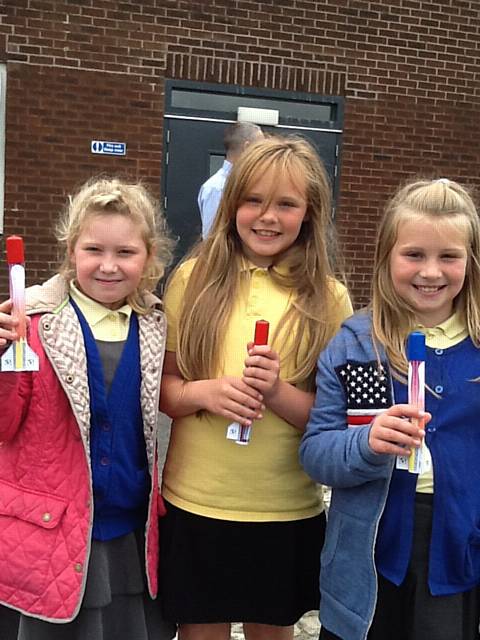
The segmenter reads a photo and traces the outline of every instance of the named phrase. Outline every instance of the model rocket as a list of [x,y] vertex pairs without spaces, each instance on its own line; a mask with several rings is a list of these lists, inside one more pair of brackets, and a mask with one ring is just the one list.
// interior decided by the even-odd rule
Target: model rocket
[[10,297],[13,303],[12,315],[18,322],[15,329],[19,337],[9,346],[0,359],[0,372],[38,371],[39,367],[38,357],[27,343],[27,326],[25,308],[25,275],[23,238],[16,236],[11,236],[6,239],[7,262],[9,267],[9,279]]
[[[234,422],[227,427],[227,439],[235,440],[236,444],[244,445],[248,445],[250,440],[251,435],[252,425],[247,426]],[[269,324],[267,320],[258,320],[255,325],[254,340],[254,345],[264,345],[268,344]]]
[[[410,334],[407,343],[408,373],[408,402],[416,407],[421,411],[425,411],[425,362],[426,354],[425,335],[417,331]],[[422,443],[420,447],[413,449],[409,456],[399,456],[397,459],[397,468],[407,470],[411,473],[424,473],[431,466],[431,457],[423,438]],[[411,422],[420,428],[424,428],[424,418],[414,418]]]
[[[265,345],[268,343],[269,325],[268,321],[262,320],[258,320],[255,325],[254,342],[255,345]],[[236,441],[237,444],[245,445],[249,443],[251,435],[252,424],[249,426],[241,425],[238,439]]]

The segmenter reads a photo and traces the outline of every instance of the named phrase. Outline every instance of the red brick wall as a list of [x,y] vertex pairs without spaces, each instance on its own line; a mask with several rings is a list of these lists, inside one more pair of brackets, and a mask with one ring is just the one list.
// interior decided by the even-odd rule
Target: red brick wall
[[[30,66],[13,63],[8,65],[5,219],[5,236],[14,233],[23,235],[26,240],[27,275],[29,283],[43,280],[54,271],[57,264],[57,253],[52,232],[58,213],[65,203],[67,194],[93,174],[114,172],[127,176],[141,178],[158,191],[162,149],[162,120],[163,96],[160,82],[154,87],[134,77],[87,71],[75,71],[54,67]],[[127,154],[124,158],[90,154],[90,144],[93,139],[127,140]]]
[[[357,305],[368,300],[374,234],[383,202],[399,181],[415,173],[444,175],[476,184],[480,157],[478,111],[480,98],[478,33],[480,29],[480,7],[476,0],[398,0],[394,2],[372,2],[365,0],[267,0],[263,2],[232,0],[115,2],[111,0],[17,0],[4,3],[4,14],[0,16],[0,56],[7,64],[7,90],[5,234],[16,232],[26,235],[30,282],[45,278],[54,268],[55,254],[50,228],[66,193],[91,174],[99,171],[120,172],[143,178],[158,190],[162,166],[163,81],[165,77],[229,83],[345,96],[346,101],[338,224]],[[90,152],[91,139],[125,140],[128,149],[126,158],[93,156]],[[0,291],[5,291],[5,267],[0,268]]]

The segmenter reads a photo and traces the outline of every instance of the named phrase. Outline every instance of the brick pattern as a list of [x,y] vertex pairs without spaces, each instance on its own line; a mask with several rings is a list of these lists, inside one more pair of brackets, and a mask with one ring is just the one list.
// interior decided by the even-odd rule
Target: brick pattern
[[[480,151],[477,116],[480,99],[479,66],[480,4],[475,0],[397,0],[388,2],[361,0],[267,0],[258,3],[251,0],[147,0],[116,2],[112,0],[19,0],[5,3],[0,18],[0,59],[8,64],[5,233],[18,232],[26,235],[29,266],[28,279],[33,282],[44,277],[55,268],[55,254],[50,227],[67,192],[94,172],[107,171],[142,177],[158,191],[162,167],[163,84],[165,77],[345,96],[346,101],[338,214],[338,226],[356,305],[368,302],[374,235],[384,201],[400,181],[416,173],[443,175],[476,185]],[[98,157],[90,155],[90,139],[127,140],[127,158]],[[0,266],[0,294],[6,289],[6,269]]]
[[[26,66],[16,63],[8,66],[8,79],[5,210],[4,232],[6,237],[12,233],[23,235],[26,239],[27,281],[31,283],[42,281],[52,274],[59,262],[53,232],[58,215],[70,193],[92,175],[116,173],[134,179],[142,179],[158,196],[161,172],[163,129],[162,117],[163,103],[163,83],[153,85],[125,76],[102,74],[93,72]],[[127,140],[127,155],[123,157],[92,155],[89,150],[92,139]],[[2,275],[6,277],[6,267],[2,264]],[[28,86],[28,100],[24,96]]]
[[181,53],[168,53],[165,73],[168,78],[195,80],[199,82],[216,82],[242,86],[267,87],[271,89],[277,89],[337,96],[344,95],[346,77],[344,73],[330,71],[322,69],[308,69],[277,63],[250,62],[243,60],[237,61],[206,56],[197,57]]

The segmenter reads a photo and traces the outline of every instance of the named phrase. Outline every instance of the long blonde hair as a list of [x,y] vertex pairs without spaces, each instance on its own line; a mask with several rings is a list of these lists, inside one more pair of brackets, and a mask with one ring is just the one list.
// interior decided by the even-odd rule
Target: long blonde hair
[[286,354],[284,345],[275,345],[283,360],[289,354],[297,355],[303,335],[308,334],[309,348],[303,362],[295,357],[295,373],[289,381],[295,383],[306,380],[313,384],[313,376],[318,355],[336,329],[333,310],[337,301],[333,293],[333,275],[327,252],[327,230],[331,224],[331,190],[325,169],[314,149],[307,141],[297,138],[276,138],[272,137],[251,144],[235,164],[228,179],[212,230],[207,238],[191,252],[188,258],[196,258],[184,295],[178,330],[177,359],[182,375],[189,380],[215,377],[219,364],[219,348],[239,289],[244,257],[242,246],[236,227],[236,212],[254,183],[268,170],[273,169],[276,175],[287,175],[295,185],[301,179],[306,185],[307,210],[298,238],[280,257],[282,268],[278,269],[275,261],[268,269],[271,279],[279,286],[294,293],[292,303],[281,320],[272,340],[273,345],[278,337],[279,329],[294,336],[292,345]]
[[147,259],[142,277],[136,290],[126,299],[135,311],[141,314],[147,313],[148,307],[144,300],[143,293],[153,291],[164,272],[165,267],[171,259],[172,242],[167,233],[165,221],[158,203],[145,187],[139,183],[131,183],[118,178],[96,177],[85,182],[74,195],[69,197],[69,201],[61,215],[56,228],[56,236],[60,246],[63,250],[63,262],[58,271],[69,281],[75,277],[75,267],[71,260],[71,252],[88,221],[94,216],[115,214],[125,216],[141,227],[143,240],[147,250]]
[[414,309],[396,293],[392,281],[390,264],[392,251],[396,242],[400,223],[412,217],[423,217],[437,223],[446,223],[465,232],[467,256],[466,276],[462,290],[455,300],[455,310],[462,314],[470,335],[476,346],[480,345],[480,223],[472,196],[466,188],[453,181],[442,178],[437,180],[414,180],[402,186],[388,202],[378,231],[374,261],[372,305],[373,321],[373,337],[383,345],[393,369],[401,373],[407,372],[407,362],[405,352],[405,341],[408,334],[417,324]]

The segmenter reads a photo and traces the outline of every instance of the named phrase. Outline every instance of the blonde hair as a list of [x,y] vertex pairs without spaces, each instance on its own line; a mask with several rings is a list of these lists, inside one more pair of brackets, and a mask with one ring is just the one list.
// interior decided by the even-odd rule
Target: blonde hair
[[[285,345],[277,345],[282,359],[293,354],[295,373],[289,381],[295,383],[306,380],[313,385],[316,362],[319,353],[336,330],[334,279],[327,252],[327,230],[331,224],[331,192],[328,178],[322,163],[311,145],[303,139],[271,137],[251,143],[231,170],[211,232],[203,242],[195,247],[188,258],[197,258],[184,295],[178,330],[177,359],[183,377],[191,380],[215,377],[220,362],[218,346],[222,340],[239,289],[245,257],[236,226],[237,211],[254,183],[258,181],[266,171],[273,170],[276,176],[287,175],[297,187],[306,184],[307,209],[298,238],[280,257],[282,268],[278,270],[275,261],[268,269],[271,278],[280,287],[295,294],[272,339],[274,344],[280,331],[295,336],[287,354]],[[304,334],[308,334],[309,348],[305,358],[299,362],[299,348]]]
[[416,180],[403,185],[388,202],[378,232],[374,260],[372,304],[373,322],[373,335],[384,347],[393,369],[401,373],[407,372],[407,362],[405,352],[405,341],[408,334],[417,324],[414,309],[396,293],[392,283],[390,263],[392,251],[396,242],[400,223],[407,219],[422,217],[436,223],[446,223],[465,232],[467,256],[466,276],[462,290],[455,300],[455,310],[462,314],[472,340],[478,347],[480,342],[480,304],[478,292],[480,291],[480,224],[477,211],[471,194],[466,188],[453,181],[443,178],[436,180]]
[[124,181],[118,178],[95,177],[83,184],[73,196],[69,196],[69,200],[57,223],[56,237],[64,253],[63,262],[58,271],[70,282],[75,276],[75,267],[71,260],[71,253],[87,222],[93,217],[101,215],[121,215],[127,217],[142,228],[142,237],[147,250],[147,259],[142,277],[136,290],[126,299],[135,311],[141,314],[147,313],[149,308],[144,299],[143,294],[154,290],[163,274],[166,266],[171,258],[172,242],[167,233],[164,217],[156,200],[142,184]]

